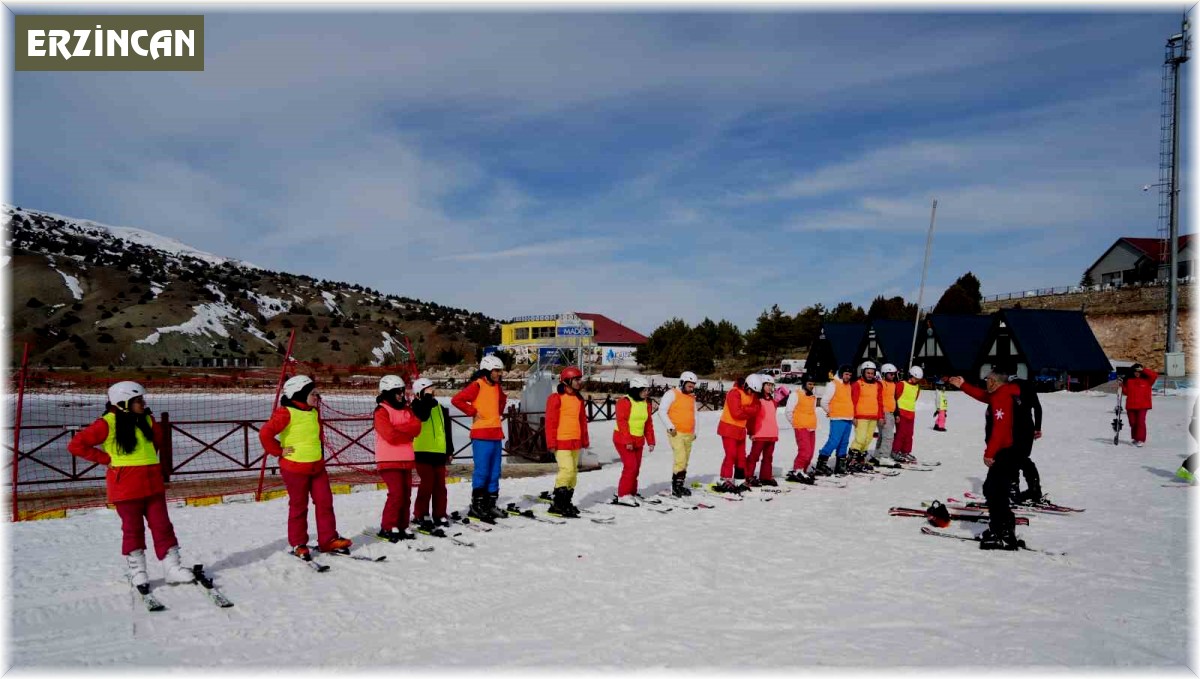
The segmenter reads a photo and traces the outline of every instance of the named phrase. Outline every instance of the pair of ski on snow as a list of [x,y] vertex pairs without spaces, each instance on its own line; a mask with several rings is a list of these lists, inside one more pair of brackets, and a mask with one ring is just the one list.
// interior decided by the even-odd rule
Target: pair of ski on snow
[[[194,583],[214,605],[223,608],[227,608],[235,605],[215,585],[212,579],[204,572],[202,563],[193,566],[192,572],[195,578]],[[149,612],[160,612],[168,608],[155,596],[147,584],[133,586],[138,595]]]

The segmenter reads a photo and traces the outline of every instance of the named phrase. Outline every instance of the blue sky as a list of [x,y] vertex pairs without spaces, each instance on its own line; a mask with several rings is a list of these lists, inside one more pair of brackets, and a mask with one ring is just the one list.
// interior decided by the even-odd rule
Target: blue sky
[[935,8],[908,14],[790,10],[747,12],[471,12],[241,13],[206,11],[206,70],[202,73],[14,73],[12,201],[18,205],[155,231],[208,251],[277,269],[354,283],[501,317],[572,310],[603,313],[647,333],[669,317],[728,319],[745,329],[774,302],[791,314],[812,303],[869,302],[877,294],[916,298],[932,197],[940,202],[925,304],[968,269],[981,278],[984,294],[1072,284],[1119,235],[1155,236],[1159,197],[1140,186],[1157,182],[1162,45],[1179,27],[1181,9],[1157,6],[1159,13],[953,13]]

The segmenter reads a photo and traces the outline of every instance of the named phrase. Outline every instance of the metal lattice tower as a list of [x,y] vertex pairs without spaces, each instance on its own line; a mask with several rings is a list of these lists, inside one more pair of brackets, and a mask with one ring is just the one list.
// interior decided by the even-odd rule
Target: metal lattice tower
[[1162,71],[1160,122],[1160,158],[1158,182],[1159,195],[1157,233],[1160,244],[1157,263],[1160,267],[1169,259],[1169,236],[1174,154],[1173,145],[1175,122],[1175,105],[1174,66],[1172,62],[1175,57],[1176,45],[1173,41],[1167,41]]

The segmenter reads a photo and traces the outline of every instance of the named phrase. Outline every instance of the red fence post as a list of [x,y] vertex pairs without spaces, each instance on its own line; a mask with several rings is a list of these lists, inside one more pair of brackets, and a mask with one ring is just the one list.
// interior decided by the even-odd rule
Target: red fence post
[[29,349],[29,345],[25,342],[18,386],[18,394],[15,414],[14,429],[12,488],[12,518],[13,522],[19,521],[18,497],[17,493],[18,477],[18,466],[20,455],[20,438],[23,404],[23,398],[27,373],[27,365]]
[[[288,366],[288,362],[290,361],[297,330],[293,328],[289,340],[288,346],[281,367],[277,387],[272,404],[272,412],[275,404],[279,402]],[[262,492],[265,480],[265,470],[268,456],[264,450],[260,473],[260,477],[255,496],[255,501],[261,501]]]

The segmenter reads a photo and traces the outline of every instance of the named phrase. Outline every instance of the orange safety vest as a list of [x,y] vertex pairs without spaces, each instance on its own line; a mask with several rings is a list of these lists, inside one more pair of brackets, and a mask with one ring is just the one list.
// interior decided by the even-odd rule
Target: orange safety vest
[[676,387],[675,397],[667,413],[668,420],[680,434],[692,434],[695,430],[695,394],[686,394]]
[[854,413],[854,409],[850,385],[843,383],[840,379],[834,378],[835,392],[829,403],[828,416],[831,419],[841,419],[846,420],[853,419]]
[[499,394],[500,386],[490,384],[484,377],[477,380],[480,387],[479,391],[472,404],[476,411],[472,426],[472,431],[484,429],[497,429],[501,427],[501,415],[499,405]]
[[895,413],[897,406],[896,395],[897,382],[882,381],[883,395],[883,403],[884,413]]
[[581,440],[579,417],[582,406],[582,401],[579,397],[574,395],[562,394],[559,399],[559,416],[555,440],[564,441]]
[[794,428],[798,430],[815,430],[817,427],[817,419],[815,409],[817,395],[810,396],[802,391],[796,393],[798,397],[797,404],[793,412],[792,423]]
[[[739,427],[744,429],[746,426],[746,419],[735,419],[731,414],[727,402],[722,413],[721,421],[732,426]],[[741,406],[747,409],[754,399],[753,395],[743,390],[740,397]]]
[[877,399],[879,394],[880,387],[879,382],[868,383],[864,381],[860,381],[859,386],[859,397],[855,409],[855,417],[865,419],[878,419],[881,414],[878,409]]

